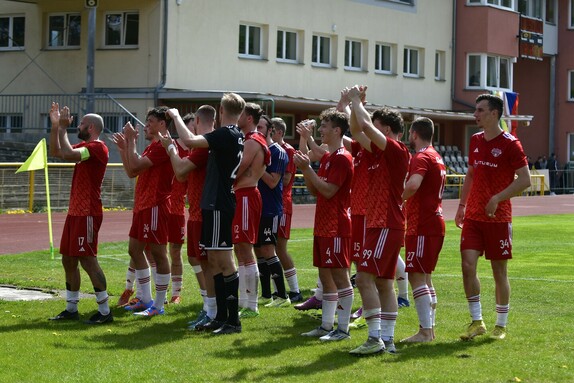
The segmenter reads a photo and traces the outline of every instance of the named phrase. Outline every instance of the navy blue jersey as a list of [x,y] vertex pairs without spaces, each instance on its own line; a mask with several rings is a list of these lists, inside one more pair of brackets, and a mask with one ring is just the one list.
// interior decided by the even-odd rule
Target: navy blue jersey
[[206,171],[206,176],[201,201],[201,208],[205,210],[217,210],[229,212],[233,215],[236,206],[235,195],[233,191],[233,185],[243,154],[243,144],[244,136],[236,125],[230,125],[218,128],[214,131],[204,135],[209,144],[209,153]]
[[289,161],[287,153],[281,146],[274,142],[269,148],[271,155],[271,164],[266,169],[266,173],[279,173],[281,177],[279,183],[272,189],[260,179],[258,183],[258,188],[260,192],[262,200],[262,215],[267,217],[281,215],[283,212],[283,199],[282,194],[283,188],[282,179]]

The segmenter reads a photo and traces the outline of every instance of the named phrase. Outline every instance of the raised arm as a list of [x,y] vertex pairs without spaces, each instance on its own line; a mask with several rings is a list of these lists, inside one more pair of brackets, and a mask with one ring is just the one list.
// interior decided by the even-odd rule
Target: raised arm
[[136,147],[137,131],[130,122],[127,122],[123,129],[124,134],[126,142],[126,151],[125,149],[126,162],[124,165],[128,168],[127,172],[130,177],[134,177],[137,176],[149,168],[153,166],[152,162],[149,158],[140,156],[137,152]]
[[296,125],[296,130],[300,137],[300,142],[299,149],[302,153],[307,155],[312,162],[320,160],[326,151],[323,147],[317,145],[312,136],[312,130],[315,125],[315,120],[304,120]]
[[166,150],[170,160],[175,175],[178,181],[183,182],[187,179],[189,172],[190,172],[196,169],[196,165],[191,161],[186,158],[182,158],[180,157],[176,146],[168,130],[165,135],[162,135],[161,132],[158,132],[158,137],[162,145]]
[[[373,143],[382,150],[385,150],[387,142],[385,135],[375,127],[368,112],[363,105],[362,98],[366,97],[362,93],[364,88],[357,86],[353,86],[349,91],[349,97],[351,100],[352,115],[354,115],[355,120],[354,124],[351,120],[351,132],[354,138],[366,149],[370,151],[371,149],[371,142]],[[365,137],[360,134],[363,133]]]
[[179,137],[184,144],[189,148],[208,148],[209,146],[208,142],[203,135],[195,135],[188,129],[180,115],[178,109],[172,108],[167,111],[167,113],[173,120]]

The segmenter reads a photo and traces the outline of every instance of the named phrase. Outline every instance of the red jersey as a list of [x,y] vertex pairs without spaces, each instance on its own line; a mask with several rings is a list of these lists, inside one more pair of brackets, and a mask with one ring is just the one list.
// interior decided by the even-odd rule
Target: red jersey
[[406,205],[406,210],[407,228],[406,235],[439,236],[445,236],[445,225],[442,210],[442,198],[446,177],[446,167],[441,157],[432,146],[428,146],[417,152],[412,158],[410,162],[408,179],[414,174],[418,174],[424,177],[422,182],[416,193],[407,200]]
[[351,188],[352,191],[351,196],[351,213],[354,215],[366,215],[367,208],[366,204],[368,193],[368,187],[369,181],[367,171],[372,157],[371,153],[363,148],[357,141],[353,140],[351,143],[351,153],[353,157],[354,165],[354,173]]
[[154,141],[143,152],[142,157],[146,157],[154,164],[138,176],[135,192],[134,212],[138,212],[165,203],[169,203],[169,199],[171,191],[174,174],[168,154],[159,141]]
[[342,147],[333,153],[325,153],[321,159],[320,163],[320,167],[317,174],[322,180],[340,186],[339,190],[329,199],[325,198],[318,192],[317,196],[316,210],[314,224],[314,235],[321,237],[351,237],[350,196],[350,188],[353,175],[353,162],[351,154]]
[[267,166],[271,165],[271,155],[269,149],[267,145],[266,139],[263,135],[263,134],[258,131],[254,131],[247,133],[245,136],[245,142],[249,139],[253,139],[254,140],[261,145],[264,150],[264,162],[265,166]]
[[[169,213],[173,215],[185,215],[185,197],[187,190],[187,181],[181,182],[174,178],[170,198],[170,206]],[[186,148],[181,146],[177,140],[175,142],[178,152],[180,158],[186,158],[190,151]]]
[[465,218],[481,221],[496,222],[511,222],[512,212],[510,199],[499,203],[494,218],[486,217],[485,208],[491,197],[505,189],[514,179],[515,171],[527,165],[527,159],[520,143],[515,137],[505,131],[490,141],[485,140],[483,131],[471,136],[469,148],[469,166],[473,166],[473,181],[465,212]]
[[289,173],[292,175],[290,180],[288,184],[283,184],[283,210],[284,214],[292,214],[292,187],[296,177],[295,176],[297,168],[293,160],[293,157],[296,150],[288,143],[284,142],[281,146],[287,154],[289,161],[285,170],[285,174]]
[[404,184],[408,171],[409,161],[411,156],[408,149],[404,143],[395,140],[391,138],[387,138],[387,144],[384,151],[380,149],[373,143],[371,143],[372,156],[372,160],[368,169],[369,185],[369,192],[367,198],[367,228],[385,228],[403,230],[405,229],[405,218],[402,206],[403,205],[402,196],[404,189]]
[[107,146],[101,140],[97,140],[86,143],[82,142],[72,146],[78,148],[86,147],[90,154],[89,159],[77,163],[74,168],[70,196],[68,215],[73,216],[102,216],[101,188],[108,161],[109,154]]
[[187,159],[197,167],[188,174],[187,187],[188,185],[187,195],[189,206],[189,221],[195,221],[199,222],[202,221],[202,216],[200,204],[204,183],[206,176],[207,163],[209,154],[209,148],[194,148],[189,153]]

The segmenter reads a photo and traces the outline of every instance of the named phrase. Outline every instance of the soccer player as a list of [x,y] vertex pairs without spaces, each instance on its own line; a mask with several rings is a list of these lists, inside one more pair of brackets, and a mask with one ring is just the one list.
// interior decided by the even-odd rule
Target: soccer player
[[[129,122],[123,127],[123,133],[114,133],[113,139],[119,149],[124,167],[128,176],[132,178],[138,177],[136,185],[132,225],[130,229],[128,251],[135,267],[135,273],[141,298],[123,308],[137,315],[150,317],[164,314],[164,304],[170,279],[170,266],[167,254],[168,230],[168,219],[171,189],[174,175],[169,158],[161,144],[158,134],[167,132],[168,122],[167,107],[157,107],[148,111],[144,128],[145,138],[151,142],[140,156],[136,150],[136,140],[138,132]],[[157,266],[155,302],[152,298],[151,291],[151,277],[148,263],[144,251],[147,245]]]
[[[225,93],[222,98],[219,109],[221,126],[212,132],[201,135],[190,132],[189,137],[185,142],[189,148],[209,148],[205,182],[201,198],[202,224],[201,245],[207,252],[208,259],[213,276],[216,297],[217,311],[216,317],[205,325],[196,327],[197,330],[212,330],[215,335],[238,333],[242,330],[241,323],[238,316],[238,301],[239,279],[233,256],[232,239],[232,222],[235,212],[236,202],[233,190],[233,183],[236,178],[243,153],[243,147],[244,137],[237,125],[238,120],[245,106],[245,102],[242,97],[234,93]],[[172,109],[175,120],[180,120],[179,114],[176,109]],[[173,151],[175,147],[168,146],[168,150]],[[183,122],[176,122],[180,127]]]
[[405,239],[406,269],[412,289],[419,322],[419,331],[414,335],[403,340],[410,343],[429,342],[434,339],[434,327],[436,304],[436,294],[432,281],[431,274],[435,269],[444,240],[445,230],[445,225],[442,213],[442,198],[446,177],[446,167],[441,157],[433,147],[432,142],[434,127],[433,121],[425,117],[420,117],[414,120],[409,131],[409,147],[415,151],[410,163],[408,176],[402,196],[406,203],[407,230]]
[[371,117],[364,107],[362,101],[366,87],[355,86],[350,89],[345,89],[351,101],[351,134],[367,150],[372,153],[372,162],[368,170],[369,188],[366,215],[366,230],[361,259],[358,263],[356,282],[363,301],[363,315],[366,320],[368,328],[368,339],[364,344],[351,351],[351,354],[369,354],[381,352],[386,349],[389,353],[395,353],[394,332],[398,310],[398,306],[394,288],[395,271],[400,249],[404,242],[405,220],[402,208],[402,195],[410,157],[409,149],[398,139],[403,127],[402,117],[399,112],[383,108],[375,111]]
[[[187,223],[188,242],[187,249],[188,260],[196,275],[200,289],[203,302],[203,306],[196,319],[188,322],[188,329],[195,330],[197,326],[206,324],[215,318],[217,310],[213,279],[206,253],[200,245],[202,219],[200,205],[201,193],[205,182],[207,161],[209,152],[208,148],[193,148],[184,159],[175,154],[175,150],[168,150],[168,154],[177,179],[187,181],[187,194],[189,206],[189,215]],[[196,112],[194,122],[189,118],[189,114],[184,116],[181,120],[177,119],[172,109],[167,112],[174,120],[180,139],[186,147],[191,141],[190,131],[196,134],[206,134],[214,130],[216,111],[212,106],[203,105]],[[167,151],[172,143],[171,139],[167,137],[161,137],[162,144]],[[179,122],[183,122],[183,126]]]
[[283,191],[283,213],[280,218],[277,236],[276,253],[280,260],[284,270],[284,274],[289,286],[289,297],[291,302],[301,302],[303,298],[300,291],[298,280],[297,271],[293,260],[287,249],[287,244],[290,237],[291,223],[293,210],[292,193],[292,187],[294,183],[297,168],[293,160],[295,149],[288,143],[284,141],[286,130],[286,125],[283,119],[277,117],[270,120],[273,126],[273,131],[272,140],[278,144],[286,152],[289,161],[286,168],[282,181]]
[[[320,114],[321,125],[319,129],[321,135],[322,143],[327,145],[328,151],[322,156],[318,174],[311,167],[309,157],[298,151],[294,156],[294,161],[303,174],[308,189],[317,199],[314,228],[313,265],[319,268],[319,275],[323,288],[322,315],[322,323],[319,327],[300,335],[312,337],[318,337],[323,341],[337,341],[350,338],[348,330],[353,299],[353,289],[350,282],[348,270],[350,265],[351,237],[350,202],[350,187],[353,174],[353,164],[351,154],[343,147],[343,136],[348,128],[348,116],[334,109],[327,109]],[[336,311],[338,315],[338,328],[333,329]]]
[[262,208],[262,202],[260,193],[257,187],[259,180],[264,173],[266,165],[270,164],[270,154],[264,136],[257,131],[257,125],[263,113],[261,107],[254,103],[247,103],[238,121],[238,125],[245,137],[243,156],[240,163],[234,187],[237,205],[233,222],[233,241],[235,253],[239,264],[239,286],[240,291],[239,304],[241,318],[254,317],[258,316],[258,279],[259,269],[253,246],[256,242]]
[[270,290],[270,280],[273,280],[276,291],[270,302],[264,306],[269,307],[282,307],[290,305],[290,299],[286,291],[282,265],[275,251],[277,239],[279,220],[283,212],[283,186],[282,181],[288,161],[287,153],[276,143],[271,139],[273,127],[272,122],[267,116],[263,115],[258,122],[257,129],[265,138],[271,155],[271,161],[259,181],[258,186],[262,200],[262,212],[255,251],[258,259],[263,258],[266,264],[268,274],[260,273],[262,287],[265,283]]
[[465,341],[486,333],[486,327],[482,319],[482,312],[480,298],[480,283],[477,273],[478,258],[484,254],[485,258],[490,261],[495,284],[495,294],[497,318],[494,331],[490,334],[492,339],[504,339],[506,335],[506,328],[509,310],[510,286],[507,274],[507,261],[512,258],[512,212],[510,198],[518,194],[530,185],[530,174],[526,157],[519,141],[512,135],[503,131],[499,124],[503,109],[503,100],[489,93],[477,96],[474,115],[476,123],[483,131],[471,136],[469,148],[469,167],[462,189],[459,206],[455,218],[456,225],[462,229],[460,251],[461,249],[463,283],[472,322],[460,337]]
[[66,284],[66,309],[51,319],[56,320],[79,320],[78,308],[80,281],[79,264],[87,272],[94,289],[99,310],[85,323],[92,324],[101,324],[114,321],[109,308],[106,277],[97,260],[98,234],[103,218],[102,204],[100,196],[102,183],[108,161],[108,148],[99,138],[104,126],[102,117],[96,114],[86,114],[80,121],[78,128],[78,137],[82,142],[71,146],[66,131],[73,121],[68,107],[59,108],[59,104],[53,102],[50,111],[50,118],[52,126],[50,134],[50,155],[75,162],[70,195],[69,209],[67,214],[60,245]]

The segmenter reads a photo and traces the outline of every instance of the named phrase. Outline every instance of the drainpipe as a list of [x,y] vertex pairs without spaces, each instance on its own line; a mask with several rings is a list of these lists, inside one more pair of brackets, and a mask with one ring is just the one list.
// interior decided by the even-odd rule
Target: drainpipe
[[556,57],[554,54],[550,59],[550,75],[549,82],[550,80],[549,109],[549,150],[547,154],[556,153],[555,143],[556,117],[556,107],[555,103],[556,95]]
[[87,98],[86,113],[94,113],[94,83],[95,61],[95,46],[96,12],[96,7],[90,7],[88,17],[88,26],[87,49],[87,57],[86,80],[86,88]]
[[166,82],[167,62],[168,23],[168,0],[162,0],[163,8],[162,12],[163,14],[161,44],[162,44],[161,61],[161,76],[159,84],[156,87],[154,91],[154,105],[158,105],[158,96],[159,90],[163,88]]
[[451,66],[451,100],[456,102],[455,91],[455,81],[456,75],[455,77],[456,67],[456,18],[457,4],[457,0],[454,0],[453,3],[452,27],[452,39],[451,43],[452,45],[451,52],[452,50]]

